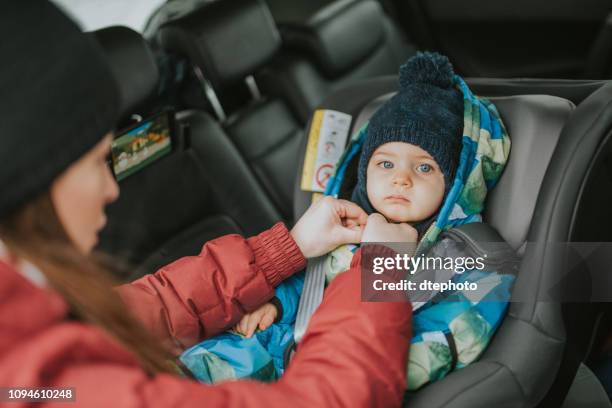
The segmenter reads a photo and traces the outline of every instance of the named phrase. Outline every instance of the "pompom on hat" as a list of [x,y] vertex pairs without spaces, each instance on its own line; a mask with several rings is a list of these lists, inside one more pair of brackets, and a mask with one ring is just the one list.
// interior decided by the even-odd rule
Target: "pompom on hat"
[[431,52],[419,52],[400,67],[399,82],[400,90],[376,112],[369,121],[366,138],[363,143],[358,169],[358,181],[351,198],[369,213],[375,212],[367,197],[366,182],[368,162],[376,149],[381,145],[392,142],[404,142],[418,146],[429,153],[443,172],[447,193],[453,180],[462,145],[463,117],[463,98],[461,93],[454,85],[454,70],[447,57]]

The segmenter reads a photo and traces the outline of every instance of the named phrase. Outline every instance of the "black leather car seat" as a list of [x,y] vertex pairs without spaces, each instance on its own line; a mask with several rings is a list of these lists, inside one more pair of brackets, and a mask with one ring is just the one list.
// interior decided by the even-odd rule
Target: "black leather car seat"
[[[100,248],[125,260],[139,269],[128,278],[133,278],[140,274],[154,271],[161,266],[182,256],[196,254],[207,240],[229,233],[257,234],[282,218],[269,200],[239,153],[213,118],[205,112],[189,110],[176,113],[177,138],[172,153],[120,182],[121,193],[119,199],[108,207],[108,226],[102,231]],[[94,35],[104,48],[120,86],[122,98],[121,109],[125,116],[136,113],[146,116],[149,112],[137,108],[156,93],[158,74],[153,55],[141,35],[125,27],[112,27],[96,31]]]
[[[488,348],[477,362],[406,396],[405,407],[509,407],[560,406],[588,350],[600,310],[597,304],[588,302],[589,272],[581,269],[569,284],[559,284],[566,259],[559,251],[551,250],[551,243],[574,241],[610,241],[612,237],[612,182],[606,162],[612,159],[612,84],[606,84],[584,99],[577,109],[569,100],[549,95],[524,95],[498,96],[490,99],[496,104],[507,127],[513,144],[508,165],[499,183],[489,196],[484,219],[521,255],[521,265],[508,313]],[[327,98],[319,107],[343,112],[352,115],[352,130],[359,129],[385,100],[395,92],[397,79],[383,78],[343,89]],[[295,217],[299,216],[310,203],[312,193],[302,191],[296,182]],[[567,290],[573,290],[571,301],[561,302],[567,295]],[[478,84],[471,87],[478,94]]]
[[[213,1],[185,16],[162,25],[158,31],[157,42],[165,51],[187,57],[200,81],[220,123],[264,187],[279,211],[289,220],[291,216],[292,189],[295,176],[296,160],[303,126],[282,99],[263,95],[258,88],[253,75],[269,62],[280,48],[280,37],[267,7],[262,2],[254,0]],[[227,106],[222,105],[220,95],[244,83],[251,91],[252,97],[237,108],[229,111]]]
[[[265,0],[282,38],[281,52],[255,76],[263,91],[285,97],[304,125],[315,106],[326,96],[338,88],[362,79],[396,73],[399,65],[416,52],[416,45],[411,42],[397,24],[385,12],[377,0],[303,0],[297,1]],[[170,1],[163,4],[152,14],[147,23],[143,35],[156,46],[160,46],[158,32],[163,25],[186,16],[216,0],[191,0],[187,1]],[[191,106],[211,109],[210,105],[201,101],[202,94],[190,89],[182,89],[183,102]],[[228,93],[242,93],[234,87],[217,94],[220,100],[229,97]],[[192,85],[191,78],[188,74],[187,85]]]

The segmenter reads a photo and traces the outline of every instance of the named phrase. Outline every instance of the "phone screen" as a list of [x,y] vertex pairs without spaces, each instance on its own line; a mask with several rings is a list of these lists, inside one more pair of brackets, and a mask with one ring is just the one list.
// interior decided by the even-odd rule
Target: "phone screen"
[[112,143],[111,151],[112,167],[115,176],[118,181],[123,179],[146,167],[172,151],[172,133],[170,112],[164,112],[147,119],[128,129],[117,134]]

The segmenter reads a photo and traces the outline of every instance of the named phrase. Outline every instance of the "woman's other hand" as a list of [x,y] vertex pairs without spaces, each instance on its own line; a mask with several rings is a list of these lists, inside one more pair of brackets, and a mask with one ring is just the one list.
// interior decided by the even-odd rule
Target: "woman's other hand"
[[416,243],[418,238],[418,233],[414,227],[407,223],[389,223],[382,214],[374,213],[368,217],[366,226],[361,237],[361,242],[403,242]]

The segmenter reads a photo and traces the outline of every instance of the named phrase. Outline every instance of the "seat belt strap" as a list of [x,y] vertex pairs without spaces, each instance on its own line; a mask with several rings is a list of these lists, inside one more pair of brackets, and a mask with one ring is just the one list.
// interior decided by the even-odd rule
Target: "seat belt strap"
[[309,259],[305,274],[304,287],[299,302],[294,331],[294,337],[295,343],[299,343],[304,335],[311,317],[320,304],[323,296],[325,281],[325,274],[324,267],[326,256]]

